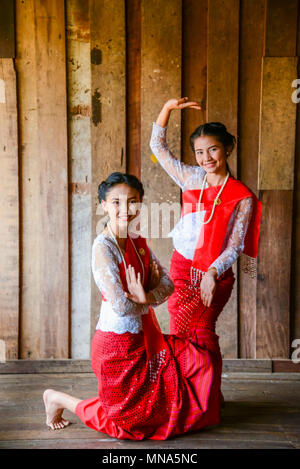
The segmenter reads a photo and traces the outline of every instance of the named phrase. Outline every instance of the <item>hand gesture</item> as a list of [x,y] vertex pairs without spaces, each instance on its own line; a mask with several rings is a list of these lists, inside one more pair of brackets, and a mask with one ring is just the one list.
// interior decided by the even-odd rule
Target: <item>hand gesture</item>
[[183,97],[185,98],[176,99],[172,99],[168,100],[165,104],[165,106],[169,111],[174,110],[181,110],[185,108],[191,108],[198,109],[198,110],[202,109],[200,103],[196,101],[191,101],[187,100],[190,99],[187,97]]
[[141,304],[146,304],[147,302],[147,297],[141,281],[141,276],[139,272],[138,271],[137,277],[133,266],[129,265],[127,269],[126,270],[126,279],[129,292],[129,293],[125,292],[125,296],[129,299],[136,303]]
[[148,289],[151,290],[152,290],[158,286],[160,278],[160,275],[157,263],[153,260],[152,264],[150,266],[150,274],[149,285]]
[[206,273],[203,277],[200,284],[201,298],[204,305],[208,307],[210,306],[213,299],[217,284],[216,279],[214,276],[209,273]]

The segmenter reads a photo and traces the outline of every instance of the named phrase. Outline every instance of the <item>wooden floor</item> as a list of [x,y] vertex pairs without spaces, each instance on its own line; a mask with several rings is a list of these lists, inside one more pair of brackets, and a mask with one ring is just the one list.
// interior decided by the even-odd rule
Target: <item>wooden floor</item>
[[46,426],[42,396],[43,391],[48,387],[60,390],[84,399],[97,395],[97,381],[92,373],[40,373],[0,374],[0,448],[22,449],[27,448],[83,449],[87,448],[108,449],[189,449],[212,448],[281,448],[300,448],[300,373],[258,373],[224,372],[222,379],[222,390],[227,404],[222,411],[222,421],[220,425],[165,441],[147,441],[137,442],[113,439],[105,434],[96,432],[84,426],[77,416],[65,411],[65,416],[73,422],[67,429],[52,431]]

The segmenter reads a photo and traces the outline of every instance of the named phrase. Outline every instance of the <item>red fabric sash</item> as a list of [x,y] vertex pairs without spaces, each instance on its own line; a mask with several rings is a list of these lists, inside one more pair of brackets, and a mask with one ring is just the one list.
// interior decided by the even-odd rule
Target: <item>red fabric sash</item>
[[[258,256],[258,245],[260,230],[261,209],[262,203],[250,189],[240,181],[230,176],[220,196],[221,204],[216,206],[214,214],[211,220],[208,224],[202,226],[197,243],[192,264],[192,267],[206,272],[210,265],[217,259],[220,254],[230,218],[235,207],[238,202],[243,199],[251,196],[253,199],[253,210],[251,219],[249,223],[244,242],[244,248],[243,253],[254,258]],[[200,209],[205,210],[204,222],[209,219],[213,207],[213,203],[222,185],[212,186],[203,190],[201,205]],[[198,202],[201,190],[188,190],[183,192],[183,206],[182,215],[198,210]]]
[[[149,304],[149,313],[142,315],[142,321],[147,359],[149,359],[155,354],[157,354],[161,351],[166,348],[166,344],[154,311],[152,307]],[[144,265],[145,278],[144,279],[143,285],[146,292],[148,291],[148,285],[150,278],[150,252],[145,239],[139,236],[135,238],[131,238],[137,250]],[[142,279],[142,268],[131,241],[127,237],[124,257],[127,267],[130,265],[134,267],[136,275],[139,271]],[[129,292],[126,279],[125,267],[123,261],[119,265],[120,273],[120,277],[123,285],[124,291]]]

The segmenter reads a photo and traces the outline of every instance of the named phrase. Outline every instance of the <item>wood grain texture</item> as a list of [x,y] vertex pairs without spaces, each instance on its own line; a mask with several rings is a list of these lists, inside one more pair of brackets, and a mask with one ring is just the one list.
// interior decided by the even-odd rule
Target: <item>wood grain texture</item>
[[290,353],[290,263],[291,241],[292,211],[292,191],[264,191],[262,199],[262,215],[261,232],[259,252],[257,297],[256,340],[256,358],[288,358]]
[[70,354],[71,358],[90,358],[90,314],[92,273],[90,264],[91,258],[91,192],[90,188],[91,180],[91,68],[89,3],[84,0],[68,0],[66,4],[67,10],[67,65],[68,107],[68,137],[69,165],[70,249],[71,321]]
[[193,131],[199,126],[205,123],[206,119],[207,105],[207,28],[208,0],[183,0],[182,13],[182,97],[187,96],[191,100],[195,100],[201,102],[202,110],[189,109],[182,112],[182,159],[185,163],[195,165],[197,164],[194,154],[190,146],[189,138]]
[[[285,190],[279,190],[283,187],[278,183],[273,190],[261,190],[260,195],[263,208],[262,220],[263,220],[259,251],[257,298],[257,314],[256,327],[257,331],[256,358],[264,357],[279,358],[289,358],[291,353],[290,334],[290,320],[291,310],[290,306],[291,270],[291,254],[293,207],[293,194],[292,187],[284,186]],[[286,60],[294,60],[296,48],[295,35],[294,31],[297,25],[294,19],[298,12],[294,4],[293,13],[287,12],[285,4],[276,0],[267,2],[266,19],[265,48],[264,55],[273,54],[276,49],[276,57],[286,57]],[[281,34],[277,21],[280,16],[285,19],[285,28],[290,31],[285,40],[278,42],[278,34]],[[288,99],[291,100],[292,82],[287,84],[289,91]],[[275,165],[281,165],[282,154],[279,154]],[[278,137],[274,134],[274,140]],[[294,165],[294,160],[290,163]]]
[[83,399],[97,396],[97,381],[93,374],[81,373],[71,373],[64,375],[60,373],[46,374],[35,374],[15,375],[0,375],[0,409],[1,415],[0,448],[75,448],[79,449],[90,448],[102,450],[107,449],[151,449],[180,450],[202,448],[300,448],[299,428],[300,416],[299,399],[300,383],[299,374],[293,373],[283,379],[280,373],[263,373],[231,373],[222,379],[222,389],[225,399],[225,406],[221,414],[221,425],[202,429],[198,432],[187,433],[166,441],[148,440],[140,441],[116,440],[103,433],[96,432],[83,424],[75,415],[68,411],[64,411],[64,416],[73,423],[61,431],[50,431],[45,424],[45,415],[42,394],[46,388],[53,388],[53,382],[56,389]]
[[15,2],[11,0],[1,0],[0,5],[0,58],[15,58]]
[[[264,51],[265,27],[265,0],[243,0],[240,4],[240,43],[239,66],[239,97],[238,134],[238,153],[237,160],[239,179],[244,183],[259,197],[259,192],[257,186],[259,131],[259,116],[261,89],[261,69],[262,63],[261,58]],[[239,358],[255,358],[256,352],[256,326],[257,278],[252,278],[242,271],[239,261],[239,282],[238,286],[239,304]]]
[[19,80],[18,92],[22,174],[22,309],[20,343],[20,358],[35,358],[68,357],[68,328],[69,324],[68,279],[68,213],[66,91],[66,76],[64,8],[59,0],[32,1],[24,2],[18,0],[16,4],[17,28],[17,46],[18,50],[16,63]]
[[[126,172],[126,82],[125,78],[126,68],[125,58],[126,54],[125,33],[125,0],[90,0],[90,6],[91,62],[91,92],[92,106],[91,129],[91,147],[92,155],[91,166],[92,182],[91,186],[92,194],[92,210],[91,214],[92,222],[92,241],[99,233],[102,213],[98,201],[98,195],[97,190],[100,183],[111,173],[117,171]],[[93,335],[98,317],[100,304],[100,292],[93,280],[91,294],[91,334]]]
[[[208,37],[207,60],[207,109],[206,118],[208,122],[217,121],[223,123],[231,134],[237,136],[238,96],[238,70],[239,48],[239,2],[235,0],[226,1],[222,0],[208,0]],[[216,330],[220,338],[221,353],[224,358],[234,358],[238,356],[238,321],[237,298],[237,266],[235,262],[233,270],[236,279],[231,296],[218,320]],[[227,160],[233,175],[237,175],[236,147]],[[216,11],[222,11],[222,14],[216,14]]]
[[[150,140],[152,129],[152,122],[156,120],[163,105],[167,100],[181,95],[181,0],[171,0],[167,2],[160,0],[153,2],[149,0],[142,0],[142,45],[141,60],[142,66],[141,85],[142,89],[141,106],[141,136],[142,142],[141,177],[145,190],[144,203],[148,205],[149,217],[149,231],[145,230],[144,234],[148,239],[149,245],[164,266],[169,270],[173,246],[170,238],[163,237],[162,217],[166,220],[168,208],[174,203],[180,204],[180,189],[164,171],[158,162],[154,164],[151,158]],[[169,147],[174,153],[176,157],[180,159],[180,112],[173,111],[169,122],[167,139]],[[169,316],[166,303],[156,308],[156,310],[163,332],[169,332]],[[155,208],[154,204],[161,204],[166,203],[164,213],[160,218],[158,234],[153,230],[156,217],[150,215]]]
[[127,145],[127,166],[126,171],[140,178],[141,172],[141,0],[128,0],[126,3],[126,121],[127,137],[126,141]]
[[293,90],[292,83],[297,77],[297,57],[264,57],[262,67],[262,89],[260,115],[258,184],[258,188],[262,190],[292,190],[294,181],[295,136],[296,110],[296,104],[291,100]]
[[16,75],[12,59],[0,59],[0,135],[0,169],[2,180],[0,187],[0,262],[0,339],[5,342],[2,345],[2,358],[10,359],[18,357],[19,313],[19,189],[18,180],[19,176],[18,147],[17,108]]
[[[292,261],[291,264],[291,311],[292,315],[291,320],[291,342],[295,339],[300,339],[300,287],[299,289],[300,281],[300,107],[298,102],[297,108],[296,127],[295,158],[295,168],[294,191],[294,202],[293,225],[292,251],[291,256]],[[297,51],[296,55],[300,57],[300,7],[298,10],[298,32]],[[300,97],[300,86],[298,83],[297,87],[298,93],[297,92],[298,100]],[[298,77],[300,77],[300,61],[298,61]]]

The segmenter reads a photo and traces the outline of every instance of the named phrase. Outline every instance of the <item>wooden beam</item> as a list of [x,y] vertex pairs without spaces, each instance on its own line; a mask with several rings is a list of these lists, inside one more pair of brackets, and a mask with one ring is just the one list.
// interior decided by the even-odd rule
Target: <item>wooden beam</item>
[[0,5],[0,58],[15,58],[15,17],[14,19],[15,11],[15,2],[12,0],[1,0]]
[[126,106],[127,144],[127,165],[126,172],[133,174],[140,178],[141,172],[141,0],[130,0],[126,2],[126,58],[126,85],[127,83]]
[[68,256],[68,176],[67,153],[66,88],[66,75],[64,5],[60,0],[29,0],[25,2],[17,0],[16,5],[17,40],[17,54],[16,65],[19,79],[18,92],[21,153],[22,221],[22,290],[20,344],[20,358],[68,358],[69,297]]
[[[112,172],[117,171],[126,172],[126,89],[125,74],[126,70],[125,19],[125,0],[90,0],[91,64],[91,92],[92,106],[91,129],[91,149],[92,153],[91,170],[92,177],[91,182],[92,198],[92,241],[99,233],[96,225],[101,221],[101,210],[99,213],[98,192],[97,194],[98,185]],[[91,334],[93,335],[99,314],[100,300],[100,292],[93,280],[91,298]]]
[[[282,187],[279,177],[273,190],[262,190],[259,195],[262,202],[262,229],[260,238],[257,293],[256,346],[256,358],[290,358],[290,291],[291,285],[290,281],[291,263],[292,222],[293,218],[293,187],[285,182]],[[265,56],[269,52],[273,55],[275,49],[277,57],[286,57],[293,62],[296,51],[295,30],[297,24],[294,19],[298,12],[293,1],[293,11],[286,14],[286,4],[274,0],[267,2],[265,42]],[[285,29],[290,30],[287,36],[283,33],[287,40],[278,42],[278,34],[282,34],[278,27],[278,15],[285,19]],[[289,89],[288,100],[291,100],[291,95],[294,90],[291,82],[286,84]],[[276,141],[276,130],[271,129],[270,132]],[[275,163],[281,165],[282,152]],[[260,132],[261,139],[267,132]]]
[[[230,133],[237,137],[238,93],[238,70],[239,48],[239,0],[208,0],[208,38],[207,61],[207,109],[206,118],[207,122],[215,121],[222,122]],[[216,330],[220,338],[220,346],[224,358],[234,358],[238,356],[238,325],[237,302],[237,265],[234,263],[233,270],[236,279],[231,296],[218,321]],[[228,161],[232,174],[237,175],[236,147],[231,154]],[[215,14],[221,10],[223,14]]]
[[189,138],[193,131],[199,126],[205,123],[206,119],[207,105],[207,44],[208,0],[183,0],[182,15],[182,47],[183,51],[182,56],[182,97],[187,96],[191,100],[195,100],[201,102],[202,110],[189,109],[182,113],[182,160],[188,164],[196,165],[195,156],[190,146]]
[[85,0],[68,0],[66,4],[67,10],[67,52],[68,118],[69,180],[70,234],[70,264],[71,270],[70,274],[71,284],[71,333],[70,356],[77,359],[90,357],[90,318],[88,313],[90,309],[92,276],[90,263],[91,259],[91,147],[91,68],[89,3]]
[[[164,171],[158,162],[154,163],[151,159],[151,150],[149,146],[152,128],[152,122],[155,121],[163,105],[168,99],[181,96],[181,0],[158,1],[142,0],[142,76],[141,80],[142,96],[141,112],[142,118],[141,124],[142,154],[141,178],[145,189],[144,203],[148,205],[149,215],[149,232],[144,234],[149,238],[149,245],[165,267],[169,269],[172,252],[172,243],[170,238],[163,237],[161,219],[159,226],[160,233],[154,233],[151,229],[151,219],[150,215],[152,203],[164,203],[168,205],[174,203],[180,204],[180,189]],[[173,112],[168,127],[168,144],[176,156],[180,160],[180,123],[181,117],[180,112]],[[162,330],[168,333],[170,320],[166,303],[156,308]]]
[[[241,4],[240,17],[240,43],[239,66],[239,102],[238,135],[239,139],[238,168],[239,179],[243,182],[259,197],[259,192],[257,187],[259,132],[259,115],[261,88],[260,82],[261,76],[262,57],[264,50],[265,16],[265,0],[243,0]],[[252,278],[243,271],[239,262],[239,282],[238,286],[239,302],[239,358],[256,358],[256,334],[257,278]]]
[[2,178],[0,189],[0,223],[0,285],[0,336],[2,352],[2,357],[7,359],[18,358],[19,307],[19,189],[18,178],[19,174],[18,153],[17,103],[16,90],[16,76],[13,59],[0,59],[0,131],[1,135],[0,154],[0,171]]

